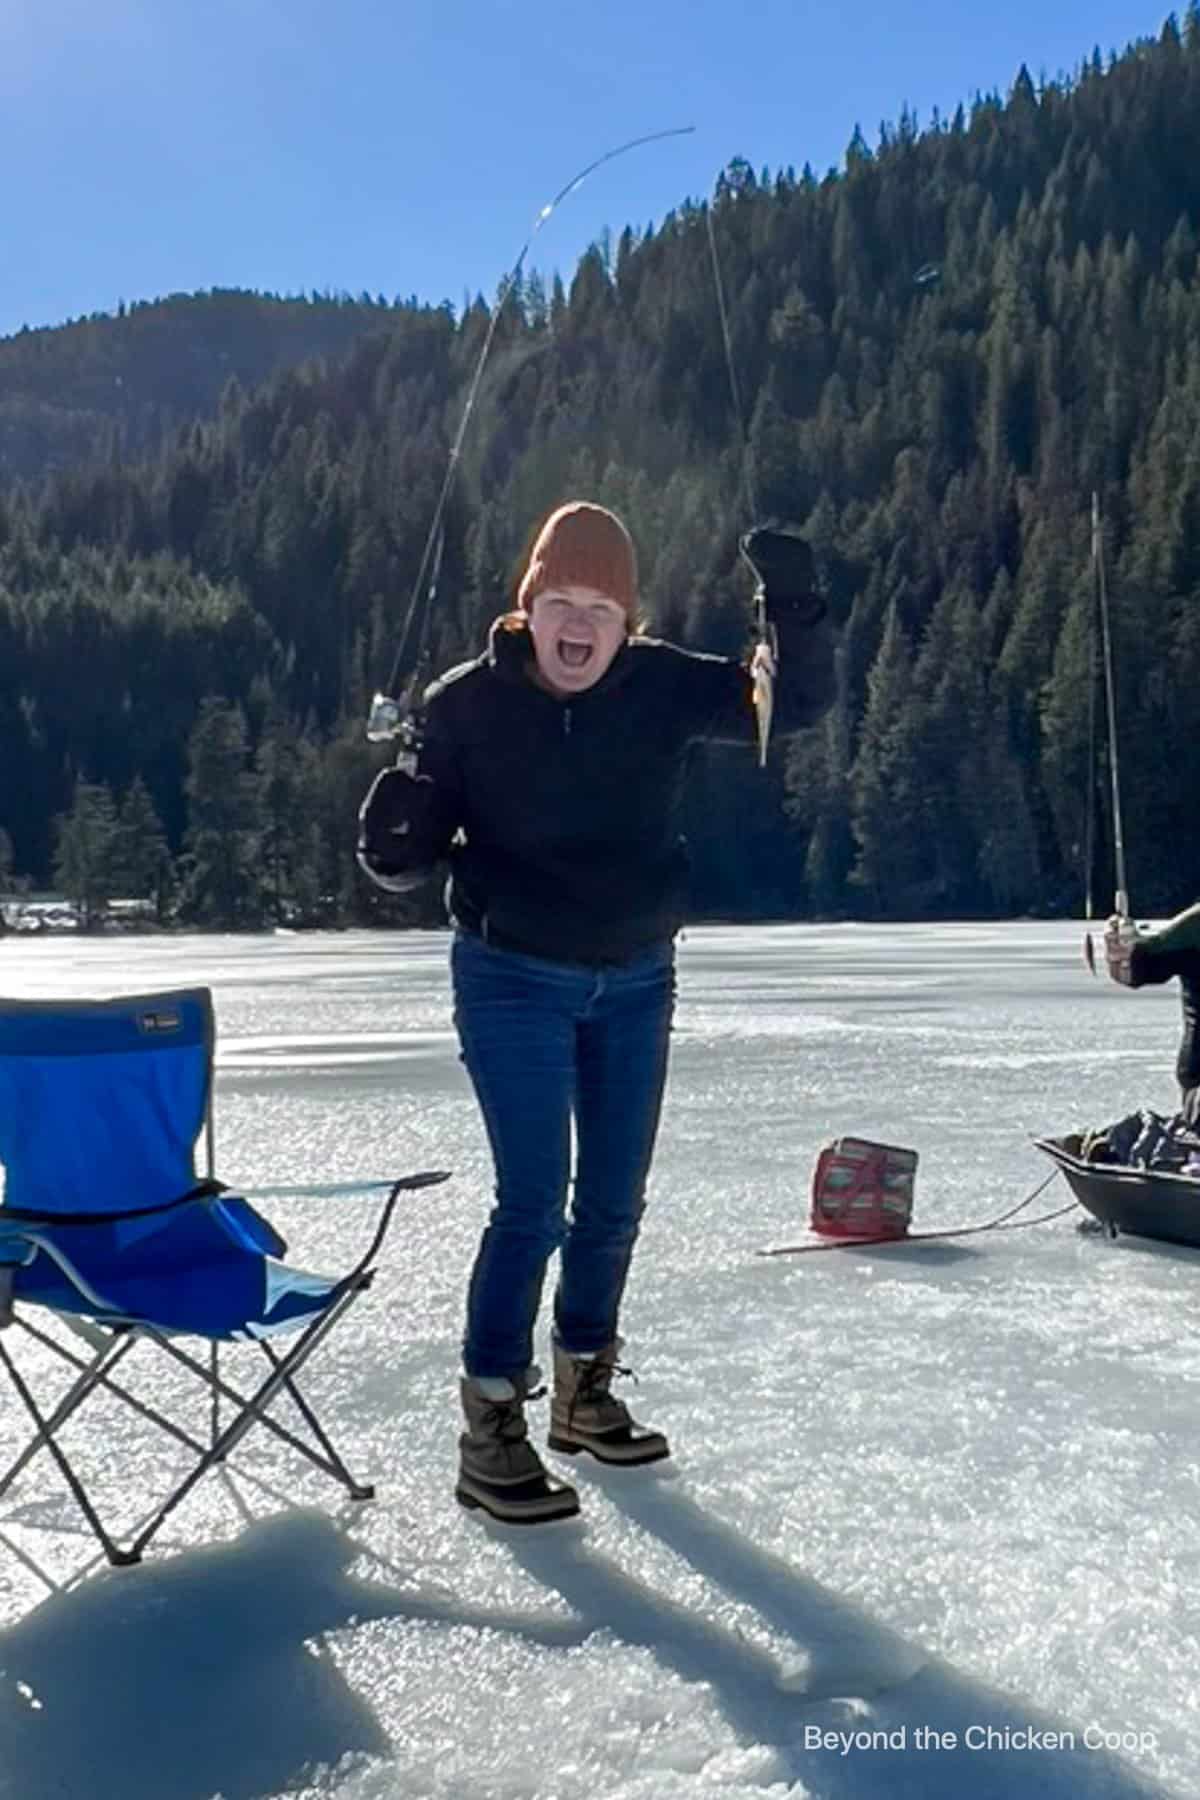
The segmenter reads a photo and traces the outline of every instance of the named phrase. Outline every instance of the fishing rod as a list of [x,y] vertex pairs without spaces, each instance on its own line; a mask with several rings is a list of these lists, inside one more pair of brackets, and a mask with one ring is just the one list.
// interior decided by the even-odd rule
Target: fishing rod
[[[1088,706],[1084,870],[1085,876],[1085,918],[1089,925],[1094,918],[1093,888],[1095,868],[1097,754],[1097,695],[1099,683],[1099,662],[1097,633],[1095,627],[1096,604],[1093,574],[1093,599],[1088,637]],[[1086,935],[1087,948],[1085,955],[1095,973],[1090,931]],[[1093,547],[1093,566],[1096,561]]]
[[[1118,933],[1129,933],[1131,921],[1124,841],[1112,637],[1098,493],[1093,490],[1091,504],[1091,548],[1095,609],[1100,625],[1101,655],[1104,679],[1115,877],[1114,911]],[[1094,947],[1090,930],[1085,935],[1085,958],[1092,973],[1096,972]],[[1091,877],[1089,868],[1087,906],[1089,920],[1091,916]]]
[[[447,466],[416,575],[399,642],[386,687],[374,695],[366,726],[366,736],[375,743],[399,738],[402,747],[397,761],[414,763],[419,744],[419,727],[414,713],[413,696],[420,668],[422,651],[436,592],[444,545],[444,517],[466,434],[501,314],[520,277],[524,261],[540,231],[562,201],[601,166],[641,146],[694,132],[694,125],[645,133],[601,154],[579,171],[541,208],[513,266],[503,280],[471,378],[464,407],[451,445]],[[407,693],[401,698],[395,693],[410,655],[411,638],[413,670]]]
[[1128,920],[1130,913],[1123,830],[1112,639],[1098,495],[1092,492],[1092,539],[1101,624],[1106,701],[1115,869],[1115,911],[1119,919]]
[[[759,514],[750,440],[736,372],[722,273],[713,220],[714,205],[710,204],[706,210],[707,235],[723,343],[734,415],[740,447],[741,474],[752,519],[758,520]],[[778,645],[775,629],[766,618],[765,595],[760,576],[751,563],[756,583],[754,602],[759,651],[753,662],[753,701],[758,733],[759,767],[765,766],[769,746],[774,694],[774,672],[777,665]],[[750,562],[742,548],[743,559]]]

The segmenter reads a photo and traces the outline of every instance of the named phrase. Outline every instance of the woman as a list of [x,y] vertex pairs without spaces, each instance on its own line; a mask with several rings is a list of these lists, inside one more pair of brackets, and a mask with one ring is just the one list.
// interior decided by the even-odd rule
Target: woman
[[[764,646],[749,664],[685,651],[639,634],[635,549],[621,520],[599,505],[574,501],[551,514],[535,539],[519,583],[517,609],[494,622],[486,651],[428,688],[418,774],[392,769],[379,775],[361,811],[360,861],[380,884],[403,889],[448,855],[455,1024],[495,1157],[496,1199],[470,1278],[464,1343],[458,1500],[506,1521],[537,1521],[578,1511],[575,1489],[549,1476],[528,1438],[524,1410],[541,1377],[533,1361],[533,1333],[548,1256],[561,1252],[554,1310],[550,1447],[629,1466],[668,1456],[664,1434],[640,1426],[610,1390],[619,1361],[618,1311],[638,1230],[663,1089],[674,995],[673,941],[683,917],[686,859],[676,822],[690,744],[705,737],[754,742],[754,680],[777,673]],[[785,734],[817,719],[832,697],[832,645],[804,539],[761,528],[744,541],[778,648],[775,729]],[[574,1185],[567,1213],[574,1131]]]

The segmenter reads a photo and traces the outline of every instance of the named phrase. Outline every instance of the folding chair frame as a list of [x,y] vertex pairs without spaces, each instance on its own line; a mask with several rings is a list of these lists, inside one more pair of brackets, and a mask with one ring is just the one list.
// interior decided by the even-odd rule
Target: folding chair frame
[[[77,1377],[49,1414],[43,1412],[0,1334],[0,1360],[35,1426],[35,1436],[0,1478],[0,1499],[43,1448],[49,1452],[111,1565],[135,1565],[170,1515],[210,1469],[224,1461],[253,1426],[261,1425],[347,1489],[352,1500],[372,1498],[375,1488],[354,1478],[295,1382],[297,1371],[374,1279],[376,1261],[401,1193],[446,1180],[447,1172],[436,1171],[401,1177],[390,1189],[371,1242],[357,1265],[332,1289],[326,1305],[298,1332],[282,1356],[264,1338],[256,1340],[269,1365],[269,1373],[248,1397],[220,1376],[219,1343],[211,1340],[208,1366],[164,1332],[146,1324],[105,1324],[64,1313],[55,1315],[91,1347],[91,1359],[81,1356],[24,1317],[19,1297],[12,1322],[77,1370]],[[90,1396],[103,1387],[197,1454],[198,1460],[126,1545],[119,1544],[104,1524],[56,1434]],[[150,1341],[203,1382],[211,1397],[209,1440],[205,1443],[113,1379],[113,1370],[142,1338]],[[285,1392],[297,1408],[312,1441],[288,1429],[265,1410]],[[95,1299],[62,1252],[55,1251],[55,1261],[86,1299]],[[226,1425],[219,1421],[222,1400],[236,1409]],[[39,1235],[33,1226],[24,1235],[37,1244]]]

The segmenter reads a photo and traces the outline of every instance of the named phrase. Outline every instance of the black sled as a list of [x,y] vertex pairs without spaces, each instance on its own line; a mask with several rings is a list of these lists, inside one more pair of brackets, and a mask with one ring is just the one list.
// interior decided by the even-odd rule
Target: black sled
[[1200,1175],[1083,1158],[1082,1134],[1073,1134],[1035,1139],[1035,1145],[1056,1163],[1079,1203],[1113,1235],[1126,1234],[1200,1249]]

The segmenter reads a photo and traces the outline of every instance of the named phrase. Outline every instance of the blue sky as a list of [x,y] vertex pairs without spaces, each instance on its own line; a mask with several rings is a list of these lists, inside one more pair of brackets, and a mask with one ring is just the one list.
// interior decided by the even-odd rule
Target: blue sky
[[305,293],[314,288],[461,301],[466,290],[492,294],[526,239],[541,206],[583,165],[632,136],[691,123],[695,134],[647,147],[607,164],[569,197],[539,234],[530,265],[567,274],[601,229],[653,223],[681,199],[707,196],[719,170],[735,155],[767,168],[837,165],[857,121],[869,138],[907,102],[923,122],[983,89],[1006,90],[1022,60],[1035,77],[1073,71],[1097,43],[1104,52],[1159,32],[1167,9],[1135,0],[1013,0],[983,9],[962,0],[876,0],[808,6],[789,0],[474,0],[93,0],[0,0],[0,166],[5,172],[0,273],[0,335],[167,293],[222,285]]

